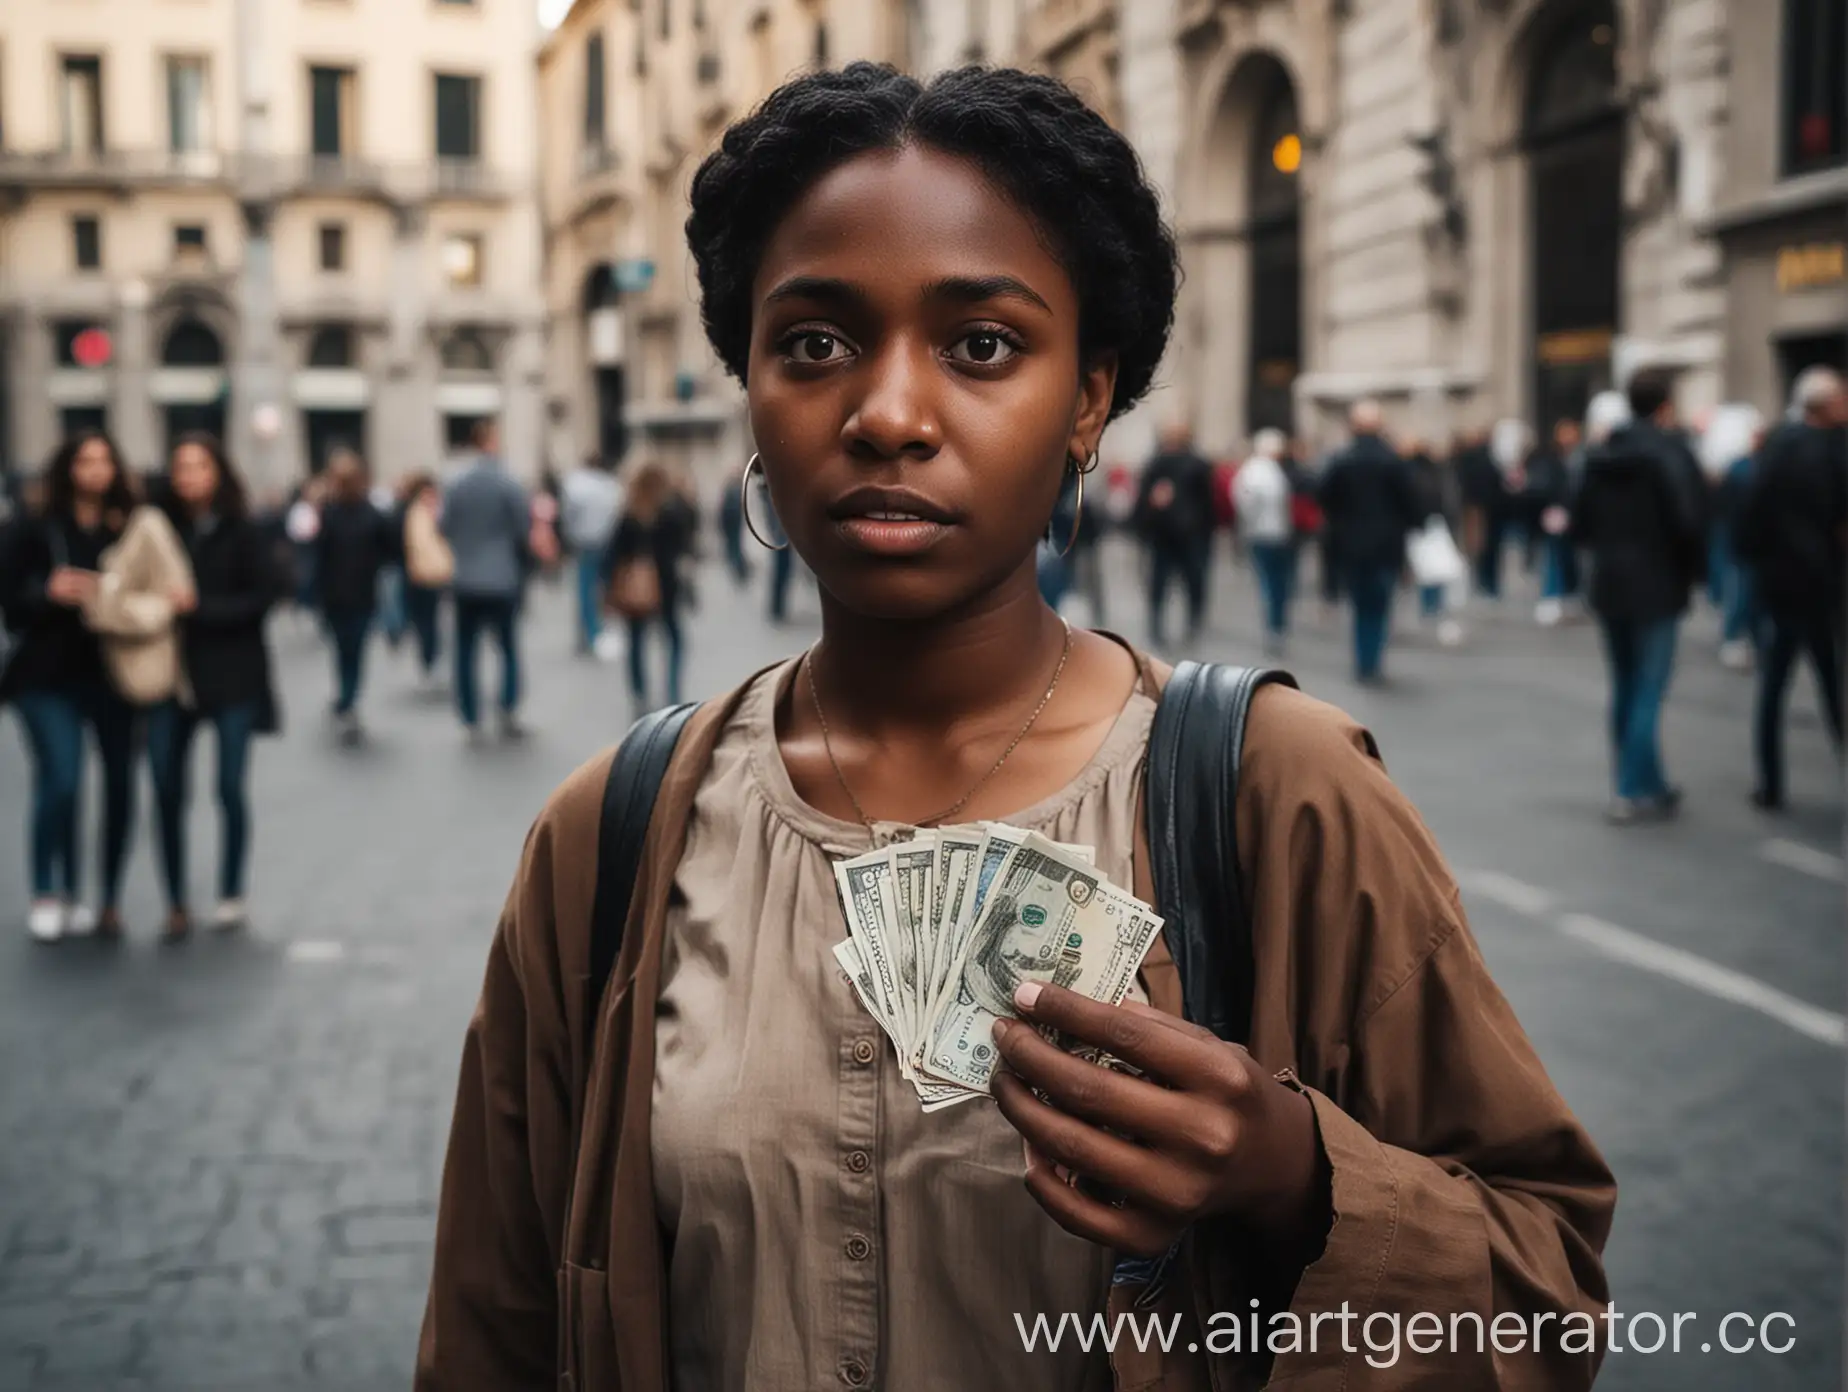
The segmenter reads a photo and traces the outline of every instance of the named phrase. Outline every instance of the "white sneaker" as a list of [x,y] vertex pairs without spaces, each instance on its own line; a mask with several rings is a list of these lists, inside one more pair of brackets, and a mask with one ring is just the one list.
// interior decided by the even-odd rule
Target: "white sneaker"
[[1446,618],[1439,623],[1437,631],[1438,642],[1445,647],[1457,647],[1461,645],[1465,636],[1462,624],[1453,618]]
[[54,899],[35,900],[30,908],[27,921],[28,932],[36,941],[47,943],[54,942],[63,936],[66,924],[66,907],[61,901]]
[[1563,604],[1558,598],[1541,599],[1536,606],[1535,617],[1538,624],[1543,627],[1558,626],[1563,616]]
[[76,903],[69,906],[64,923],[64,933],[68,936],[89,936],[95,932],[97,921],[97,916],[94,910],[81,903]]
[[228,899],[220,902],[215,911],[212,921],[212,927],[217,931],[223,932],[236,930],[243,927],[249,921],[245,902],[241,899]]

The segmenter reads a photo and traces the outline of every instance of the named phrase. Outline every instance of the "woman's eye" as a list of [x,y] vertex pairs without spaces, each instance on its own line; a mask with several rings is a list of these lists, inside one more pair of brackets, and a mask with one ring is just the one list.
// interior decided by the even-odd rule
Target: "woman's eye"
[[847,345],[837,335],[821,330],[805,330],[792,335],[785,341],[785,351],[792,360],[806,364],[817,364],[835,361],[847,353]]
[[966,335],[951,346],[949,355],[953,361],[983,366],[996,366],[1007,362],[1016,354],[1017,348],[1000,331],[978,330]]

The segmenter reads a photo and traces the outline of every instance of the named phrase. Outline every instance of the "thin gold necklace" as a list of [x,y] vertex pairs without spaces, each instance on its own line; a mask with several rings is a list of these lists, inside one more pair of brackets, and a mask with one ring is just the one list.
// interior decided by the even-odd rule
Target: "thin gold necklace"
[[[924,828],[940,823],[962,809],[999,770],[1029,732],[1053,696],[1066,665],[1072,646],[1072,632],[1069,624],[1061,618],[1064,640],[1060,656],[1045,693],[1020,729],[992,765],[961,798],[940,812],[915,824]],[[870,832],[874,825],[847,781],[832,747],[831,734],[819,694],[811,648],[804,658],[807,680],[815,713],[823,735],[824,747],[839,785],[853,807],[860,821]]]

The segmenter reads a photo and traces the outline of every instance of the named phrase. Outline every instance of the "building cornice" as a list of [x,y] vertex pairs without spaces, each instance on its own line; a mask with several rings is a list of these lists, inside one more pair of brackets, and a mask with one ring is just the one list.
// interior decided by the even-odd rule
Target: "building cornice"
[[1801,216],[1833,209],[1848,212],[1848,165],[1783,181],[1761,195],[1726,206],[1697,223],[1697,228],[1703,235],[1720,236],[1745,231]]

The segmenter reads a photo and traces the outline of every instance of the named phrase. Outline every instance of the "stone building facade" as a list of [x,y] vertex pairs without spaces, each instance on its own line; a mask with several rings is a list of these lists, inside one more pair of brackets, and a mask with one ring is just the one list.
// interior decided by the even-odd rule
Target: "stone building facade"
[[76,0],[0,7],[0,369],[6,399],[0,449],[28,470],[40,464],[66,429],[104,424],[138,467],[157,467],[175,434],[194,427],[221,433],[259,489],[287,488],[342,444],[360,449],[383,478],[440,465],[480,416],[499,416],[511,464],[532,473],[540,451],[543,351],[533,58],[539,33],[530,0],[321,0],[303,4],[260,0]]
[[542,206],[546,254],[548,458],[557,469],[592,453],[611,461],[646,456],[688,473],[708,496],[734,476],[751,453],[742,395],[711,354],[700,323],[694,271],[683,235],[691,178],[726,127],[792,74],[861,57],[904,65],[911,50],[910,6],[888,0],[578,0],[543,44],[538,63],[542,142]]
[[[738,396],[706,352],[680,232],[688,176],[729,119],[800,67],[867,55],[928,75],[965,62],[1014,63],[1058,74],[1126,132],[1166,201],[1186,271],[1171,353],[1149,401],[1109,431],[1103,451],[1110,462],[1140,462],[1167,420],[1187,421],[1207,452],[1233,453],[1263,424],[1289,427],[1318,449],[1341,437],[1344,408],[1361,394],[1381,397],[1396,431],[1436,441],[1513,416],[1541,430],[1646,363],[1678,367],[1684,409],[1740,398],[1773,412],[1802,364],[1842,358],[1848,297],[1841,252],[1848,177],[1841,126],[1844,0],[867,0],[711,0],[706,4],[580,0],[541,57],[545,168],[551,395],[564,450],[620,445],[618,423],[655,451],[718,470],[749,454]],[[586,125],[592,36],[605,66],[598,124]]]

